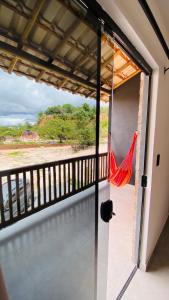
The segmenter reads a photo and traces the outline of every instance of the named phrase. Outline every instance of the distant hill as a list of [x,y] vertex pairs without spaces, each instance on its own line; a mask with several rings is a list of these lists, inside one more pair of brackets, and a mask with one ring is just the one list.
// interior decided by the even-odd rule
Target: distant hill
[[[37,123],[33,125],[27,123],[23,125],[11,127],[0,127],[0,142],[3,143],[6,138],[11,138],[20,141],[24,140],[22,138],[25,132],[31,132],[32,136],[37,136],[36,140],[40,139],[45,140],[54,140],[59,143],[66,143],[84,145],[89,146],[95,144],[95,134],[96,116],[95,107],[90,106],[86,103],[78,107],[68,104],[61,105],[49,107],[47,110],[39,114]],[[107,107],[102,107],[100,117],[100,130],[101,140],[105,140],[107,136],[108,120],[108,111]]]

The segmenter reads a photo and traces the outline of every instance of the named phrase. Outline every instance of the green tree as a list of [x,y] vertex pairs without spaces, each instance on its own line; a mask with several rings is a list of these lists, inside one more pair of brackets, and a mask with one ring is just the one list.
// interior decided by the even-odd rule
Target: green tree
[[78,131],[77,139],[79,144],[85,146],[91,146],[95,144],[95,129],[93,125],[94,124],[90,124],[86,127],[82,128]]
[[48,139],[56,140],[59,139],[59,142],[62,143],[67,140],[69,140],[73,138],[74,127],[74,123],[69,121],[66,121],[60,118],[53,118],[55,119],[51,119],[42,126],[38,128],[38,132],[40,136],[40,137]]

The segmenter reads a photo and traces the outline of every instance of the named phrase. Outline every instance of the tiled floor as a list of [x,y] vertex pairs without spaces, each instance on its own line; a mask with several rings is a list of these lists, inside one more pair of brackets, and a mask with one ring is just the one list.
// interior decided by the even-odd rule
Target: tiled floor
[[138,270],[131,283],[124,295],[122,299],[127,300],[169,300],[169,220],[168,220],[165,227],[160,239],[158,243],[150,263],[150,265],[147,273]]
[[108,269],[108,279],[107,300],[115,300],[128,278],[134,267],[134,263],[132,261],[132,251],[134,234],[135,216],[135,207],[134,186],[128,185],[122,188],[111,187],[111,198],[114,204],[114,209],[116,216],[110,221],[109,226],[109,246]]

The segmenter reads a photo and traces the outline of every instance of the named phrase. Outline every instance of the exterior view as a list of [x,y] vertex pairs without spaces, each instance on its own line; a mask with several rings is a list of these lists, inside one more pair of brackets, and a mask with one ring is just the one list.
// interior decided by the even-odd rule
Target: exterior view
[[[1,0],[0,5],[0,74],[2,80],[11,84],[0,91],[0,260],[0,300],[30,300],[37,299],[77,300],[154,299],[168,299],[169,290],[168,285],[168,219],[168,149],[169,145],[167,137],[168,115],[168,92],[169,24],[166,12],[169,8],[168,2],[134,0],[124,1],[92,0],[35,0],[17,1]],[[36,112],[36,119],[29,115],[33,108]],[[7,125],[3,121],[5,115],[10,119]],[[20,112],[24,121],[19,121]],[[7,97],[2,97],[4,89]],[[11,88],[17,82],[16,88]]]

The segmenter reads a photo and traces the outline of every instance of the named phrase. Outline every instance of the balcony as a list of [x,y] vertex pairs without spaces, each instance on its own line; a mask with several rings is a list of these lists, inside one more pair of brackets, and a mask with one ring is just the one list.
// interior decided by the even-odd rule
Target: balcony
[[[0,228],[3,228],[12,224],[50,206],[89,188],[95,184],[95,177],[96,155],[89,155],[87,156],[79,157],[47,163],[1,171],[0,174]],[[104,181],[107,177],[107,153],[103,153],[99,155],[99,165],[100,167],[99,180]]]
[[[36,300],[51,299],[74,299],[75,294],[78,299],[93,299],[94,285],[94,268],[90,267],[94,265],[95,249],[95,175],[96,155],[89,155],[87,156],[79,157],[45,164],[14,169],[0,172],[1,184],[1,228],[7,227],[1,233],[0,241],[1,243],[1,254],[0,252],[1,265],[0,274],[2,273],[5,284],[7,288],[9,299],[21,299],[30,300],[36,298]],[[100,195],[105,192],[107,173],[107,153],[103,153],[99,155],[100,172]],[[7,182],[9,201],[9,210],[5,211],[3,199],[3,182]],[[15,204],[13,192],[11,181],[14,181],[16,186],[16,202]],[[23,183],[23,194],[19,187],[21,179]],[[76,275],[72,277],[72,271],[76,267],[76,272],[73,271]],[[25,207],[20,203],[24,200]],[[28,195],[30,192],[30,199],[28,202]]]

